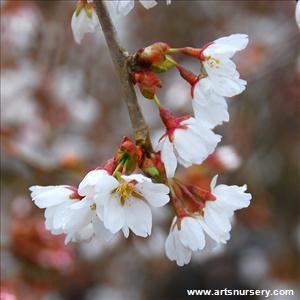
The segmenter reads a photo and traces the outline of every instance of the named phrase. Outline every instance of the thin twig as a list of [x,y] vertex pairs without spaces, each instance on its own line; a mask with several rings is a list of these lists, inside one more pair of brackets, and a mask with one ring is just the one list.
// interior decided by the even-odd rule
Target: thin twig
[[128,57],[125,53],[124,49],[120,45],[118,40],[116,31],[106,7],[104,1],[98,0],[96,3],[96,9],[100,22],[105,38],[110,54],[120,79],[123,96],[123,100],[124,100],[127,106],[135,138],[137,144],[144,145],[147,149],[152,150],[149,134],[149,130],[147,125],[145,121],[140,108],[138,102],[133,85],[131,81],[128,66]]

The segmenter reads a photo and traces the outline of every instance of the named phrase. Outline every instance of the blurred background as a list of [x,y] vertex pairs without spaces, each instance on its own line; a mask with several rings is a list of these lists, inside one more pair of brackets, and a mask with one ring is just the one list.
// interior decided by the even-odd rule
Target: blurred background
[[[224,136],[219,148],[201,166],[179,171],[181,177],[205,186],[216,173],[220,174],[219,181],[228,184],[246,184],[253,197],[252,206],[237,213],[231,239],[227,245],[209,253],[197,253],[188,266],[179,267],[164,256],[164,244],[172,216],[171,208],[154,211],[153,234],[147,240],[132,236],[127,240],[120,236],[107,245],[94,240],[89,243],[64,245],[64,236],[53,236],[45,231],[43,212],[32,204],[28,190],[31,185],[71,184],[76,186],[86,172],[110,158],[124,135],[132,136],[128,115],[122,100],[119,83],[101,32],[86,36],[80,46],[73,41],[70,23],[76,1],[5,1],[1,0],[1,255],[1,300],[68,299],[105,300],[128,299],[187,299],[186,289],[294,289],[298,296],[268,298],[273,300],[300,299],[300,158],[300,81],[299,30],[294,18],[295,1],[174,1],[167,7],[164,0],[148,12],[138,2],[127,17],[116,15],[112,7],[112,1],[108,2],[122,44],[131,53],[156,41],[165,41],[173,47],[193,46],[198,47],[216,38],[234,33],[247,33],[250,38],[249,47],[234,58],[242,77],[248,81],[247,91],[229,100],[231,121],[215,129]],[[174,69],[162,75],[163,89],[158,93],[162,102],[179,115],[190,112],[189,86],[183,82]],[[162,126],[154,106],[149,100],[144,99],[137,92],[154,140],[158,137]],[[192,69],[197,69],[197,62],[177,55],[179,62]],[[203,297],[201,299],[219,299],[223,297]]]

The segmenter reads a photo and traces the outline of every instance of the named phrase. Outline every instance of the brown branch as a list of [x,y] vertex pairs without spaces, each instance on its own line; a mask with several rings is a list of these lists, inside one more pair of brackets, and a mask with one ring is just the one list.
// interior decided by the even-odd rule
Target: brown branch
[[150,140],[149,135],[149,130],[147,125],[145,121],[138,103],[134,88],[130,78],[128,63],[129,60],[127,55],[123,54],[125,53],[118,40],[116,31],[106,7],[104,1],[98,0],[96,3],[96,9],[99,19],[105,38],[108,48],[116,70],[120,79],[124,102],[126,103],[130,118],[133,130],[134,130],[134,136],[137,144],[146,146],[150,150],[152,149]]

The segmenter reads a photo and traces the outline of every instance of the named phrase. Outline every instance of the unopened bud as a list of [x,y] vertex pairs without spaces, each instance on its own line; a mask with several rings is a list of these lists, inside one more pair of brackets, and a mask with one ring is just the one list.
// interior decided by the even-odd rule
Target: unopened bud
[[138,56],[138,60],[147,63],[151,65],[159,65],[164,62],[165,58],[165,56],[170,48],[170,47],[167,43],[161,42],[157,42],[145,48],[140,49],[137,54]]
[[162,87],[160,79],[157,76],[154,72],[145,70],[144,71],[140,71],[134,72],[131,74],[133,83],[138,85],[139,88],[144,97],[148,99],[153,99],[154,96],[157,92],[157,88],[161,88]]

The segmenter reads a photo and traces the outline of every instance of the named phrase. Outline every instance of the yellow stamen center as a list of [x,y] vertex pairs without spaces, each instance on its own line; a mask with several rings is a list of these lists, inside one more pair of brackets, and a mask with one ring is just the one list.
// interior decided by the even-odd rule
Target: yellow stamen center
[[90,205],[91,210],[96,210],[96,203],[94,203]]
[[211,66],[209,67],[215,68],[219,68],[220,60],[212,57],[210,56],[208,56],[207,58],[208,64]]
[[121,205],[124,205],[126,200],[127,202],[131,196],[133,196],[140,199],[143,199],[143,195],[138,191],[135,188],[134,184],[130,182],[122,181],[119,186],[118,186],[114,192],[118,194],[120,198]]

